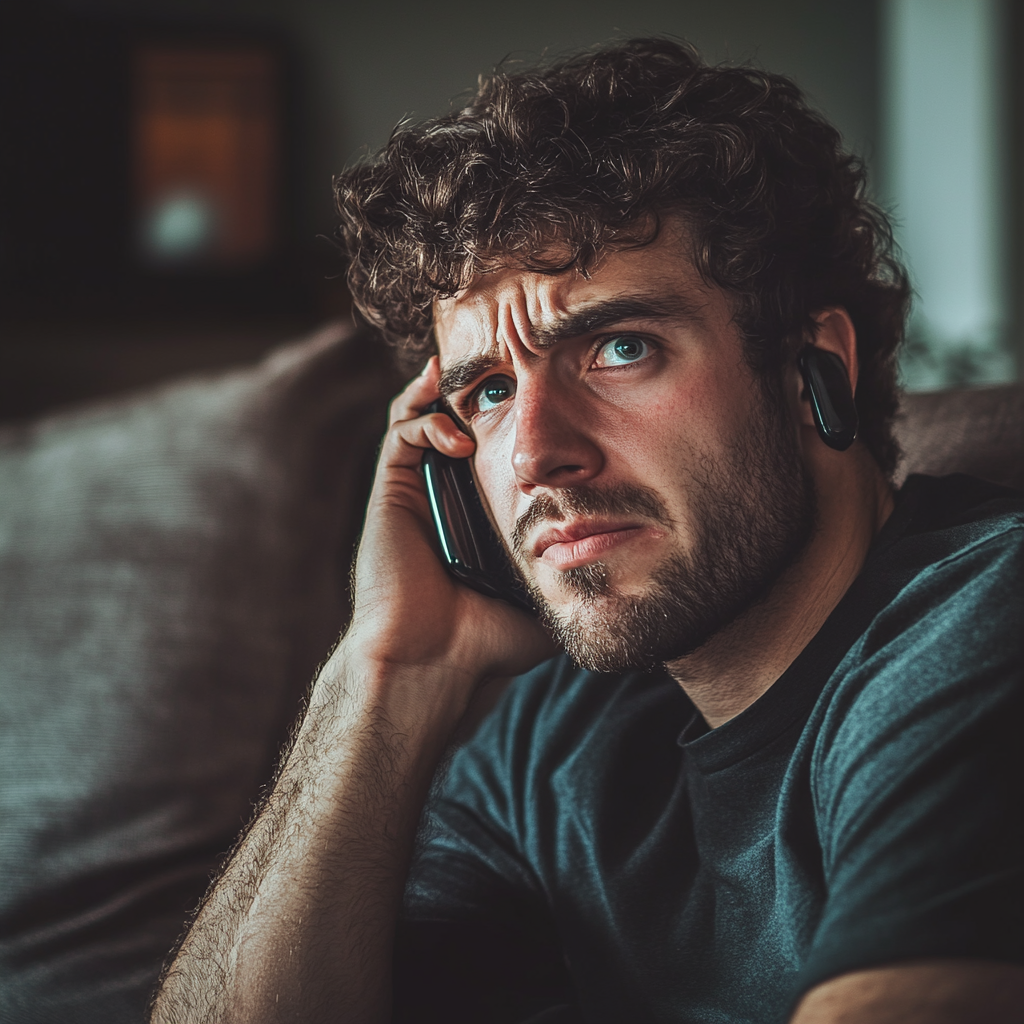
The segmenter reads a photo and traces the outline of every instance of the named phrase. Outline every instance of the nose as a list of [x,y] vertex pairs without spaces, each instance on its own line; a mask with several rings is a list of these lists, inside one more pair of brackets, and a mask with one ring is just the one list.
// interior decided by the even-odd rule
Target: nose
[[603,453],[587,429],[585,411],[572,395],[554,387],[520,387],[516,397],[515,417],[516,433],[512,457],[512,465],[519,490],[531,495],[537,488],[579,486],[598,475],[605,464]]

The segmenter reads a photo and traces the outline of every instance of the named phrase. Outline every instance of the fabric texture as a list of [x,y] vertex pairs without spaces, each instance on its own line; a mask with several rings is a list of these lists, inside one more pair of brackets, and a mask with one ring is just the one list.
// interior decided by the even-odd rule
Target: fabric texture
[[140,1022],[158,971],[219,860],[246,821],[307,686],[347,617],[347,574],[388,400],[399,384],[375,335],[333,325],[305,342],[282,349],[257,366],[169,386],[0,432],[0,970],[0,1020],[20,1023]]
[[906,394],[903,399],[895,433],[905,452],[898,473],[898,483],[914,472],[939,476],[957,473],[968,474],[1024,491],[1024,382],[993,387]]
[[975,957],[1024,963],[1024,749],[1021,745],[1024,623],[1024,498],[968,477],[910,477],[858,580],[792,666],[756,703],[713,731],[664,672],[600,675],[584,672],[559,659],[514,682],[480,732],[458,753],[427,820],[424,843],[410,880],[397,958],[400,1021],[520,1021],[547,1010],[554,1020],[600,1022],[783,1022],[808,988],[843,972],[921,957]]

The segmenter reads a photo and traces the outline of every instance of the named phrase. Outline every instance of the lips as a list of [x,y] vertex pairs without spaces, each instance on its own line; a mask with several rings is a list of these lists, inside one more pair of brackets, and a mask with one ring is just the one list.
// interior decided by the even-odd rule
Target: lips
[[635,522],[603,520],[587,520],[564,524],[543,530],[534,543],[532,551],[535,558],[542,559],[559,569],[572,568],[595,560],[614,548],[628,541],[649,528]]

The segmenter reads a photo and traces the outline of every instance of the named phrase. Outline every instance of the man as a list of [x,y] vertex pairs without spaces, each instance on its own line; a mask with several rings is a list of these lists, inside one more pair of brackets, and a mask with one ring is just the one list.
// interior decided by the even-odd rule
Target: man
[[[321,674],[278,782],[185,937],[156,1001],[154,1021],[586,1021],[1005,1022],[1022,1020],[1020,680],[1022,505],[1015,496],[972,480],[916,480],[893,493],[894,358],[909,294],[883,218],[864,197],[862,170],[789,81],[748,69],[708,68],[675,43],[643,39],[542,70],[495,75],[463,112],[397,132],[376,161],[344,174],[337,187],[353,291],[362,309],[426,366],[393,405],[357,561],[353,622]],[[439,561],[419,465],[425,449],[470,458],[494,522],[539,610],[540,619],[455,583]],[[568,652],[516,681],[440,778],[414,859],[414,838],[437,767],[477,692],[549,659],[559,646]],[[822,443],[811,400],[842,400],[854,392],[861,433],[845,451]],[[800,365],[838,359],[839,390],[816,396]],[[463,426],[427,407],[442,394]]]

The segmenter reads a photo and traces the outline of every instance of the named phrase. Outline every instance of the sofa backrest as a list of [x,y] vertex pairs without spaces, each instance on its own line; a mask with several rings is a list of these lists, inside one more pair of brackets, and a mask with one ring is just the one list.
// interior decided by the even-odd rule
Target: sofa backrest
[[960,472],[974,475],[1008,486],[1024,490],[1024,384],[1016,383],[996,387],[907,394],[896,433],[905,453],[897,475],[900,481],[910,473],[946,474]]
[[346,621],[348,571],[388,400],[400,384],[374,334],[336,326],[274,354],[256,367],[185,381],[0,432],[0,1021],[138,1023],[162,961],[218,861],[249,816],[312,677]]

